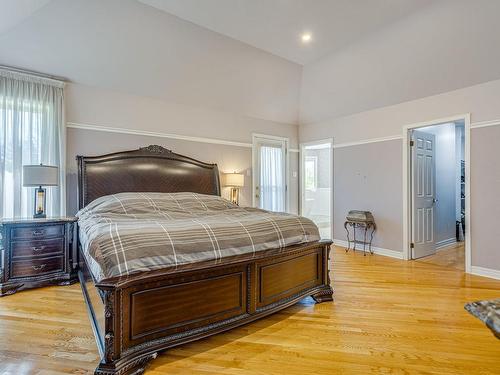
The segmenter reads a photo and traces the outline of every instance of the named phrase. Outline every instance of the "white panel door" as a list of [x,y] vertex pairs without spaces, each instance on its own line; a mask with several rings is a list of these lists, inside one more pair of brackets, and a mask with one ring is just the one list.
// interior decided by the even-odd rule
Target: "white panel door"
[[253,180],[254,184],[254,206],[266,210],[278,212],[287,212],[287,205],[287,140],[276,137],[254,136],[253,140],[254,168],[254,176]]
[[318,226],[320,233],[322,239],[332,239],[333,213],[333,140],[329,139],[301,144],[301,154],[300,177],[301,181],[301,215],[311,219]]
[[411,132],[413,144],[412,149],[412,239],[413,246],[412,253],[412,259],[424,257],[435,253],[435,214],[436,192],[435,183],[436,179],[435,156],[435,135],[424,132],[415,130]]

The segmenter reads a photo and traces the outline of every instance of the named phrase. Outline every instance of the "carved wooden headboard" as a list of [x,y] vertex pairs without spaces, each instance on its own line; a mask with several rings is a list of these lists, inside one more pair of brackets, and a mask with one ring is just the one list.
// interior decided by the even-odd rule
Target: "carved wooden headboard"
[[175,153],[158,145],[153,145],[139,149],[91,157],[85,156],[77,156],[78,168],[78,204],[80,209],[98,197],[123,192],[192,192],[215,195],[220,195],[220,186],[218,169],[216,164],[209,164]]

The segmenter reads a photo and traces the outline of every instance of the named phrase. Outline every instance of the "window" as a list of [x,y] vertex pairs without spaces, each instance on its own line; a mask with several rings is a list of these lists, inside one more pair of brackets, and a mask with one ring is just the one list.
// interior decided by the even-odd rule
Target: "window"
[[64,214],[64,199],[61,199],[64,189],[63,147],[64,143],[63,111],[63,93],[62,84],[23,74],[0,69],[0,212],[3,217],[27,217],[32,215],[34,200],[33,188],[26,188],[22,186],[22,165],[41,164],[59,166],[61,174],[58,188],[47,188],[47,213],[50,217]]

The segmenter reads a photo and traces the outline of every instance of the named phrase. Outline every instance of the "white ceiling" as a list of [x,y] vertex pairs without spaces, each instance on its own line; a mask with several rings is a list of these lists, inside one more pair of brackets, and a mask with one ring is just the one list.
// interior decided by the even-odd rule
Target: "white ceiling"
[[24,20],[37,10],[47,4],[50,0],[0,0],[0,34],[7,31]]
[[0,64],[33,70],[66,78],[73,83],[103,88],[143,97],[155,98],[171,103],[199,108],[204,108],[284,123],[297,123],[301,66],[146,5],[134,0],[52,0],[19,23],[0,35]]
[[[315,61],[329,53],[336,51],[381,28],[423,8],[436,0],[138,0],[141,2],[172,14],[178,17],[261,49],[302,65]],[[301,42],[300,37],[303,32],[310,32],[314,38],[306,45]]]

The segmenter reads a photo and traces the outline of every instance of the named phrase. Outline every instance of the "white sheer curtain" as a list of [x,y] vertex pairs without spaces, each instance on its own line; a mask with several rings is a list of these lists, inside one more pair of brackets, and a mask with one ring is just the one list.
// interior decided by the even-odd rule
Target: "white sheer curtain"
[[280,212],[285,212],[285,194],[283,153],[281,146],[272,146],[262,145],[260,148],[260,181],[261,185],[260,198],[260,205],[262,209]]
[[0,213],[2,217],[28,217],[33,214],[34,196],[33,188],[26,188],[22,186],[22,166],[29,164],[39,164],[59,166],[60,174],[59,187],[47,187],[47,216],[65,215],[65,131],[63,82],[37,77],[0,68]]

